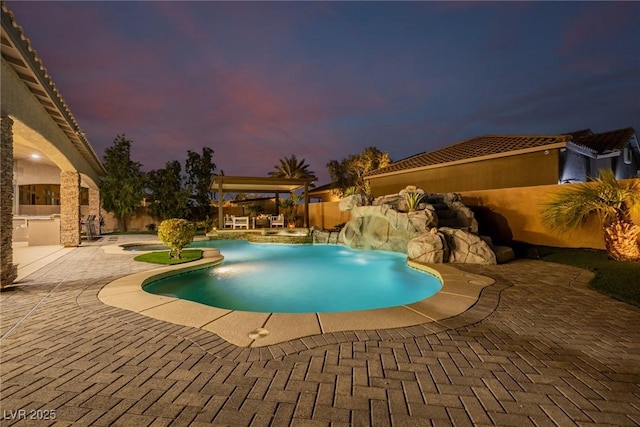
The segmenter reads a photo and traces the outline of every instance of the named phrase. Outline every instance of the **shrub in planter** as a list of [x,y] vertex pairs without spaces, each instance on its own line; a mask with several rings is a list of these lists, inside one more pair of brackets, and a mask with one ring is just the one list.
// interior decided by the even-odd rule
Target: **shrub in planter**
[[192,242],[196,231],[195,225],[191,222],[184,219],[169,219],[161,222],[161,223],[158,229],[158,237],[163,243],[171,248],[170,253],[170,257],[174,259],[180,259],[183,248]]

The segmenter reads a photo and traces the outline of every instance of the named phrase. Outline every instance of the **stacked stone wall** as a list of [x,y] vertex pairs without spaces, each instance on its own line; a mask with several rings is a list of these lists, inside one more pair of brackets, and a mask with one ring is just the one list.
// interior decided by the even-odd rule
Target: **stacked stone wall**
[[12,246],[13,218],[12,210],[13,202],[13,137],[12,130],[13,120],[3,115],[0,119],[0,131],[1,135],[0,140],[0,287],[11,285],[17,276],[17,266],[13,266],[13,250]]
[[94,229],[98,235],[101,234],[100,225],[100,194],[98,189],[88,188],[88,200],[89,204],[88,215],[95,215],[94,225]]
[[70,171],[62,171],[60,176],[61,180],[61,190],[60,194],[61,200],[61,230],[60,237],[62,246],[71,247],[79,246],[81,242],[81,225],[80,194],[80,177],[79,173]]

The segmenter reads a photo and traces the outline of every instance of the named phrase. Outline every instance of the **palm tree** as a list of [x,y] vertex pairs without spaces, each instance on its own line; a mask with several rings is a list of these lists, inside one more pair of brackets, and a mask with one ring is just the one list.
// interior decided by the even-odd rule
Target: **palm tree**
[[[307,170],[310,166],[307,164],[305,159],[298,161],[297,157],[292,154],[290,158],[279,159],[280,164],[273,166],[275,170],[268,173],[269,176],[281,178],[291,178],[295,179],[300,178],[307,178],[315,180],[317,179],[313,171]],[[313,183],[309,186],[313,187]]]
[[605,246],[610,258],[619,261],[640,261],[640,226],[633,223],[631,216],[632,212],[640,209],[640,180],[636,179],[624,182],[616,180],[612,170],[601,171],[600,177],[589,183],[582,184],[574,188],[566,190],[555,195],[551,201],[545,203],[543,213],[543,223],[553,230],[564,230],[577,228],[592,216],[598,215],[603,227]]

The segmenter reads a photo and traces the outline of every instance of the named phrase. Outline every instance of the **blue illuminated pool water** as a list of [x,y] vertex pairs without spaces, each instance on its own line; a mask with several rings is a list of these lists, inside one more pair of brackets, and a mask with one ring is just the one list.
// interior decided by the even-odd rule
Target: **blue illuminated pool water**
[[226,309],[259,312],[300,313],[329,312],[341,312],[389,307],[408,304],[427,298],[440,290],[442,284],[435,276],[413,270],[406,265],[406,255],[382,251],[357,251],[338,245],[285,245],[253,244],[237,241],[222,241],[197,242],[198,247],[206,245],[220,249],[225,258],[223,263],[211,269],[203,269],[158,280],[145,285],[144,289],[150,293],[175,297]]

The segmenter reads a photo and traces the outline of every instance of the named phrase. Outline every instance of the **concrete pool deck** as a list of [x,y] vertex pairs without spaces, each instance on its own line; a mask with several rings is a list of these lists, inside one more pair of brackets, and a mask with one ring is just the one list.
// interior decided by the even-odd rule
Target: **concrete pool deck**
[[[175,324],[199,328],[216,334],[234,345],[245,347],[262,347],[314,335],[355,330],[400,328],[438,321],[461,314],[475,304],[483,288],[494,283],[493,279],[470,273],[463,273],[448,265],[435,265],[427,266],[411,262],[410,266],[436,276],[443,282],[443,287],[438,293],[429,298],[412,304],[381,309],[334,313],[305,313],[301,314],[248,312],[224,309],[180,299],[152,294],[143,290],[143,285],[150,281],[200,268],[208,268],[223,261],[223,253],[216,258],[203,259],[190,263],[163,267],[120,278],[106,285],[98,294],[100,301],[109,305]],[[119,245],[104,246],[105,252],[126,254]]]
[[[461,274],[472,273],[494,278],[495,284],[484,287],[477,302],[462,314],[436,322],[400,328],[356,330],[322,334],[257,348],[236,346],[207,330],[170,323],[103,304],[96,296],[105,285],[121,277],[155,268],[127,256],[104,253],[102,246],[140,240],[139,236],[106,236],[78,247],[0,292],[0,376],[3,425],[224,426],[406,426],[465,425],[534,426],[640,425],[640,308],[617,301],[586,288],[592,273],[582,269],[534,260],[519,260],[499,266],[456,266]],[[55,413],[55,420],[32,421],[19,418],[20,410]]]

